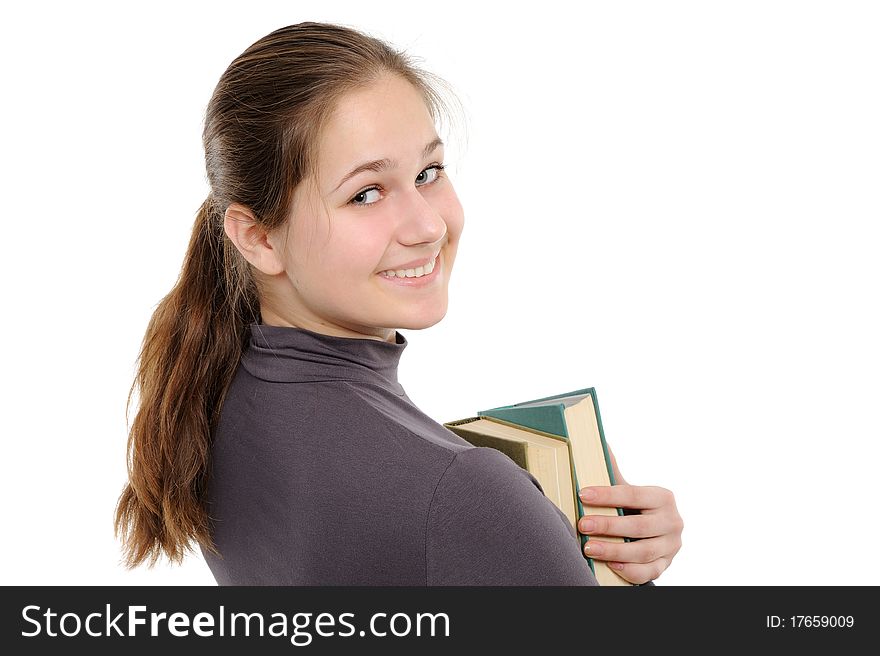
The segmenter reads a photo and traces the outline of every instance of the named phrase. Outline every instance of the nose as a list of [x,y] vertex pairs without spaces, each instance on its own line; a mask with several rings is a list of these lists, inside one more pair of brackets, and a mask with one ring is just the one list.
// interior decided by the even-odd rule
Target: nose
[[414,189],[404,196],[399,209],[398,239],[400,243],[407,245],[414,245],[424,243],[438,243],[446,233],[447,226],[439,207],[435,207],[418,189]]

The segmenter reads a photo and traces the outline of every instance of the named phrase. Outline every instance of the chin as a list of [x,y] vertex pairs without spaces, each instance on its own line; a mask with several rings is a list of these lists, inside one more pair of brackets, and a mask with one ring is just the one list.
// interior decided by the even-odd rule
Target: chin
[[401,329],[420,330],[428,328],[440,322],[446,316],[447,310],[444,304],[443,311],[427,313],[417,316],[402,318],[395,322],[396,327]]

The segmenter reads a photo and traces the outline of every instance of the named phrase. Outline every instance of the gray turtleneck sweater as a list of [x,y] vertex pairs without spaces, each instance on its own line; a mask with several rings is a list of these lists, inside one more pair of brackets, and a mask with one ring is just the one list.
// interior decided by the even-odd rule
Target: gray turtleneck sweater
[[297,328],[251,324],[250,340],[226,397],[214,438],[208,509],[220,558],[201,550],[219,585],[597,585],[569,520],[544,495],[536,479],[496,449],[474,447],[420,411],[407,396],[397,377],[398,362],[408,342],[398,331],[395,342],[329,336]]

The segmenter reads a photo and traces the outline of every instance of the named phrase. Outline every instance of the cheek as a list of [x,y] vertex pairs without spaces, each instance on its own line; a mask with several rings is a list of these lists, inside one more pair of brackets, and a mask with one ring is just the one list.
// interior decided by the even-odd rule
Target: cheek
[[326,246],[321,257],[321,269],[329,284],[339,287],[351,284],[354,279],[369,278],[381,261],[387,242],[380,239],[377,231],[359,230],[336,235]]

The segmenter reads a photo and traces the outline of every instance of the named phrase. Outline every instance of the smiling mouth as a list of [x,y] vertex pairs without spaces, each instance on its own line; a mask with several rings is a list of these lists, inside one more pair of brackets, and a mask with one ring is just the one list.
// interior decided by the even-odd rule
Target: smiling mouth
[[414,268],[393,270],[386,270],[379,273],[381,276],[392,278],[418,278],[432,273],[436,265],[437,259],[439,256],[439,251],[431,261],[425,265]]

